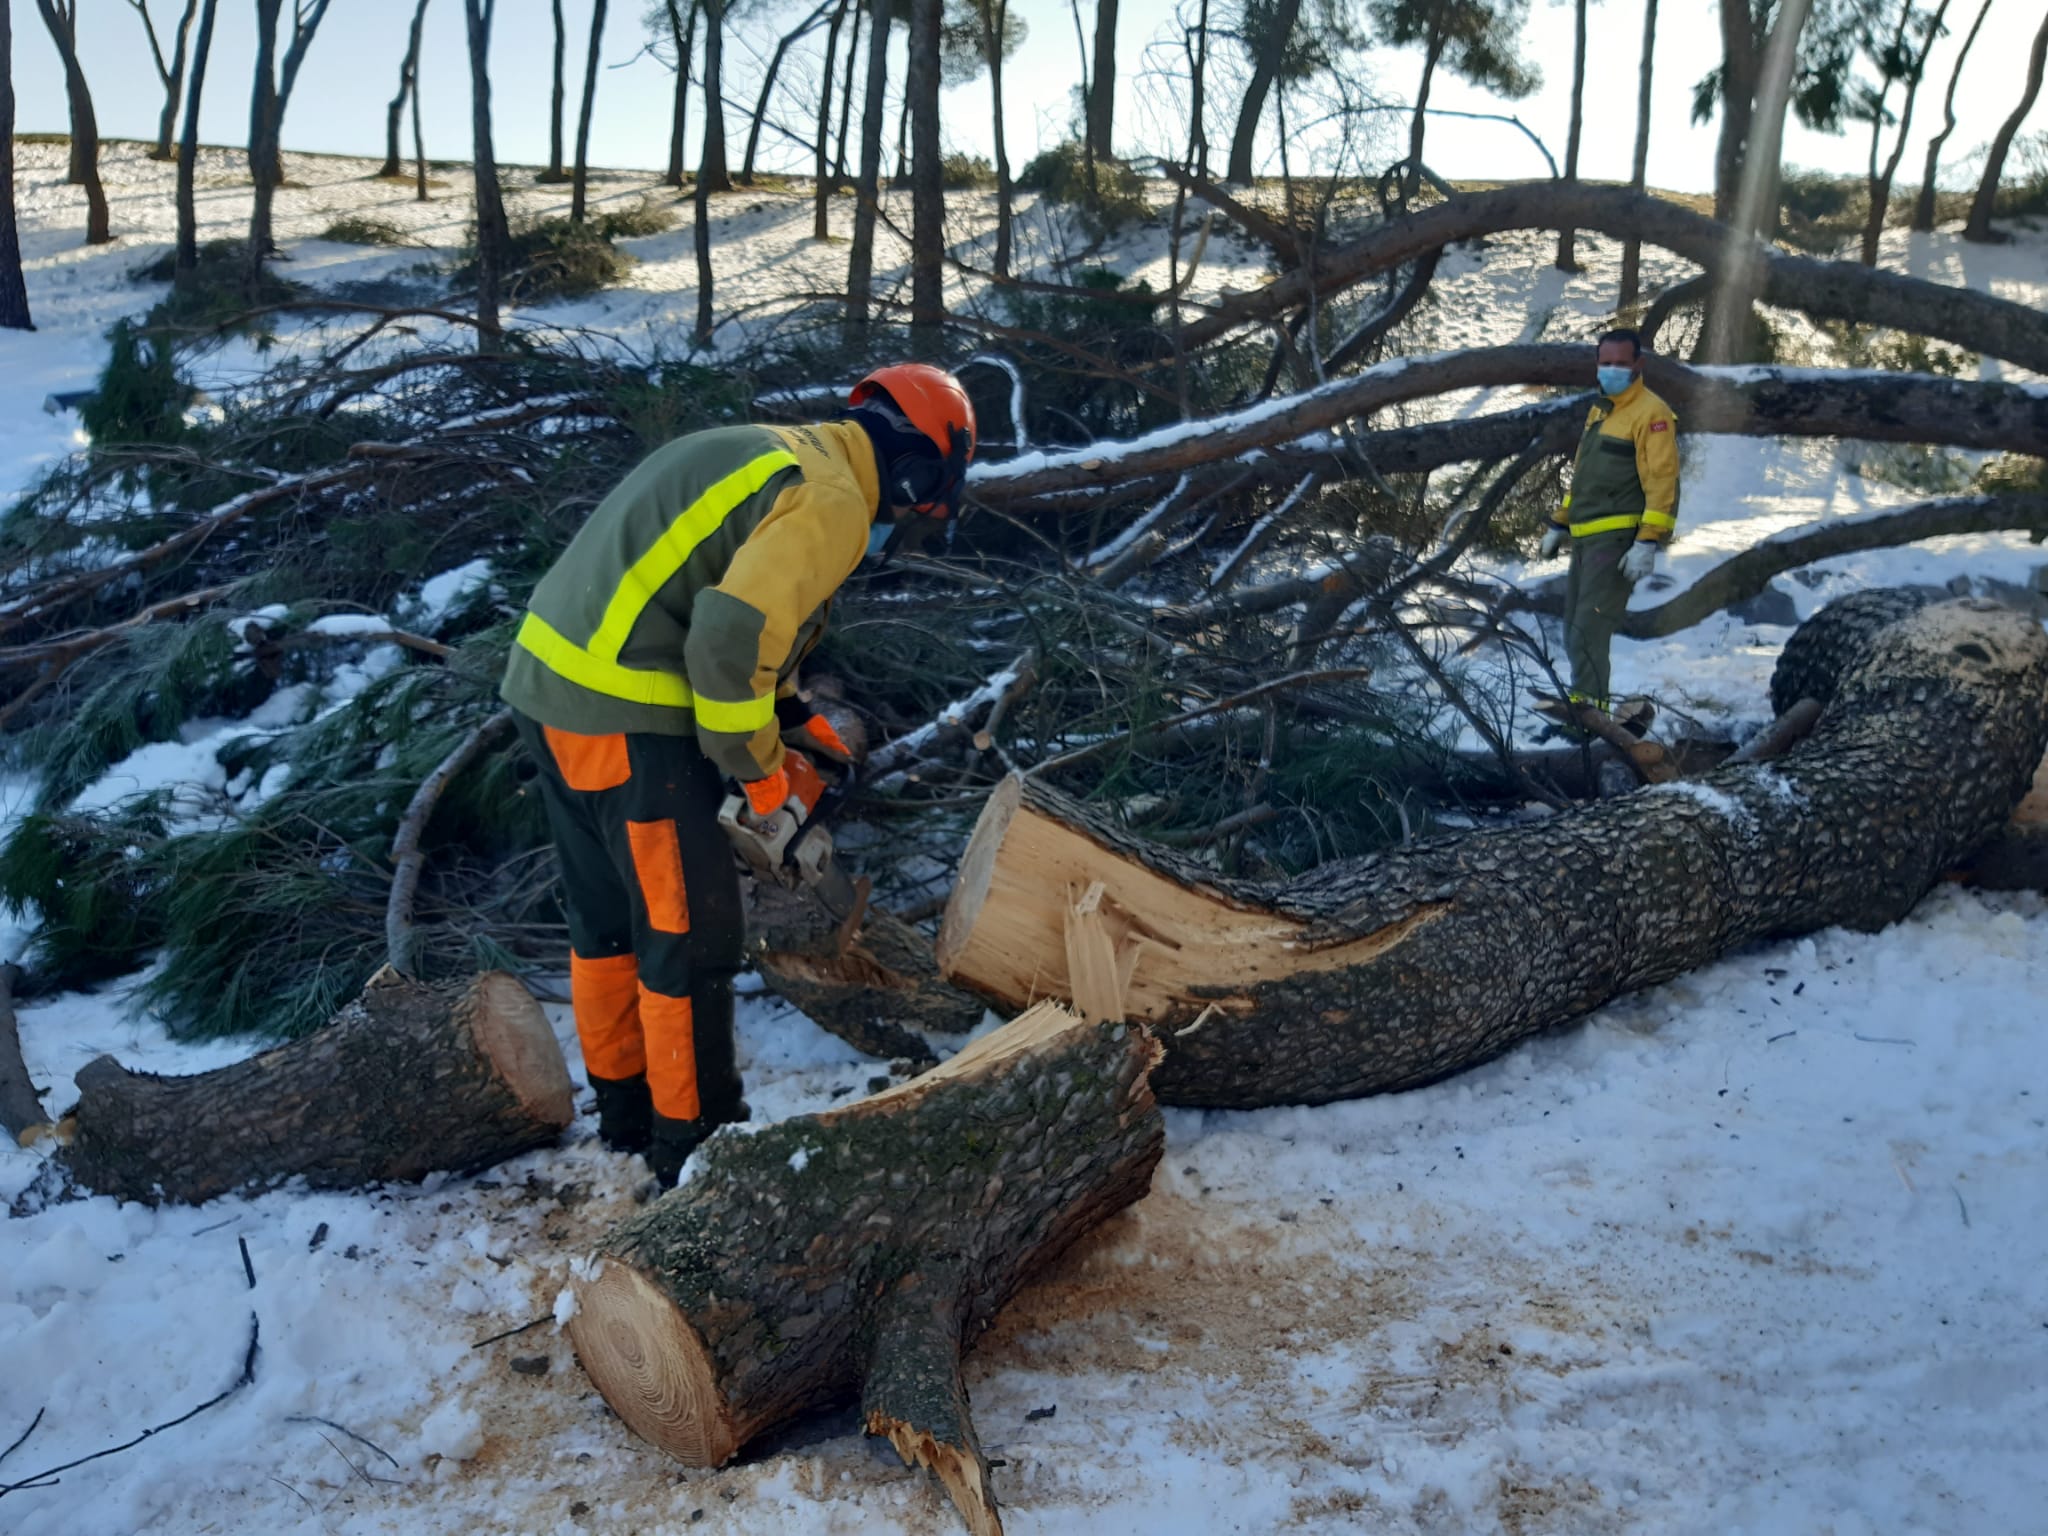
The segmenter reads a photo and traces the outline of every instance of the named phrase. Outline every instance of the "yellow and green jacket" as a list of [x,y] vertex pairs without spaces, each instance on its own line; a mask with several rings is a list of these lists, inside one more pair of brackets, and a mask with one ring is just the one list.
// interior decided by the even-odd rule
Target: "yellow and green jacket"
[[1571,489],[1551,521],[1568,528],[1575,539],[1627,529],[1643,541],[1662,542],[1674,531],[1679,497],[1679,463],[1676,418],[1670,407],[1638,378],[1617,399],[1603,397],[1591,408],[1575,461]]
[[824,630],[832,596],[863,558],[878,505],[879,481],[871,442],[857,424],[840,422],[806,427],[739,426],[694,433],[657,449],[600,503],[534,591],[509,657],[500,695],[515,709],[556,730],[595,735],[630,732],[693,736],[720,771],[747,782],[768,776],[783,764],[774,699],[794,689],[796,668]]

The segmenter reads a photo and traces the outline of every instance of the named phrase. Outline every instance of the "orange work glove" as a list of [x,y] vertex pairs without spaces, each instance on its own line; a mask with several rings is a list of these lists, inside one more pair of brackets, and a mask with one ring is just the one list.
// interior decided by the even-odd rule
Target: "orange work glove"
[[851,749],[827,719],[816,713],[800,698],[792,696],[777,701],[775,713],[784,745],[841,765],[849,765],[854,761]]

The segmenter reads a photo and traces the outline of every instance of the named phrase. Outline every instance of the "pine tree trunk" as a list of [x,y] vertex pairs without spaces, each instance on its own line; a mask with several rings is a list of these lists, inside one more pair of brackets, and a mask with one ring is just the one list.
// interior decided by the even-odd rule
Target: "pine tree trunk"
[[681,18],[675,0],[665,0],[672,38],[677,54],[677,75],[673,106],[668,170],[664,183],[680,189],[685,181],[686,134],[690,79],[690,62],[694,49],[694,37],[698,11],[698,0],[692,0],[686,25]]
[[544,1013],[515,977],[488,972],[461,988],[434,988],[404,979],[386,968],[321,1031],[229,1067],[180,1078],[133,1073],[104,1055],[79,1071],[75,1137],[65,1155],[70,1175],[92,1191],[147,1203],[198,1203],[236,1190],[264,1188],[302,1177],[314,1188],[355,1188],[386,1180],[416,1180],[435,1170],[470,1171],[552,1142],[574,1117],[568,1072]]
[[754,172],[760,138],[765,124],[773,91],[789,49],[815,28],[825,16],[830,0],[811,12],[799,25],[780,37],[764,72],[744,151],[739,181],[742,185],[753,186]]
[[1921,184],[1917,192],[1910,226],[1914,231],[1931,232],[1934,228],[1938,171],[1940,152],[1956,127],[1955,100],[1965,62],[1994,0],[1984,0],[1957,56],[1945,95],[1943,128],[1929,139]]
[[1411,118],[1408,157],[1402,181],[1403,204],[1412,203],[1421,185],[1427,104],[1434,72],[1444,47],[1444,39],[1433,20],[1426,47],[1424,65]]
[[418,73],[424,17],[427,0],[418,0],[409,34],[407,50],[403,58],[398,92],[389,104],[387,120],[387,152],[385,161],[377,174],[384,178],[396,178],[403,174],[400,150],[403,116],[408,100],[416,97],[418,86]]
[[1714,217],[1725,224],[1734,221],[1742,168],[1752,123],[1758,67],[1758,43],[1749,0],[1718,0],[1723,50],[1720,90],[1721,120],[1715,156]]
[[255,0],[257,19],[257,50],[252,89],[248,158],[253,188],[251,221],[244,258],[244,286],[253,297],[260,283],[263,265],[272,248],[272,210],[276,178],[278,117],[276,103],[276,38],[282,0]]
[[494,349],[500,332],[499,293],[503,265],[510,237],[494,155],[490,106],[489,53],[491,28],[497,0],[464,0],[472,85],[473,163],[476,213],[478,346],[483,352]]
[[562,0],[552,0],[553,39],[549,158],[546,168],[538,179],[544,184],[556,184],[567,179],[564,164],[564,126],[566,51],[566,28]]
[[849,175],[848,149],[852,99],[856,77],[856,65],[860,47],[862,29],[866,14],[859,0],[853,0],[854,30],[847,54],[836,139],[834,170],[835,185],[844,185]]
[[1093,161],[1114,159],[1113,131],[1116,84],[1116,34],[1119,10],[1118,0],[1096,0],[1096,21],[1090,87],[1088,94],[1086,126],[1087,142]]
[[1011,276],[1014,188],[1007,154],[1003,90],[1004,49],[1007,36],[1008,0],[977,0],[984,24],[984,50],[989,64],[992,98],[992,132],[997,194],[997,225],[993,267],[997,279]]
[[913,125],[912,320],[913,347],[920,355],[939,355],[944,321],[944,220],[943,157],[940,139],[939,102],[942,0],[913,0],[906,83]]
[[705,0],[706,34],[705,77],[705,120],[702,157],[694,189],[694,240],[697,275],[697,311],[694,335],[698,347],[709,347],[714,331],[713,281],[714,277],[709,224],[709,197],[715,183],[721,191],[730,185],[725,174],[723,111],[720,89],[723,22],[723,0]]
[[185,119],[180,138],[175,198],[177,226],[173,275],[180,279],[197,269],[197,250],[195,191],[196,158],[198,150],[200,109],[219,0],[203,0],[186,96]]
[[2012,142],[2039,95],[2048,58],[2048,12],[2044,14],[2030,51],[2027,74],[2021,101],[2000,127],[1988,150],[1985,168],[1974,197],[1963,234],[1965,240],[1982,243],[2002,242],[2010,237],[1992,229],[1998,187]]
[[[428,184],[428,168],[424,153],[422,118],[421,91],[416,67],[411,99],[411,107],[414,147],[415,179],[415,201],[422,202],[429,201]],[[423,15],[426,0],[421,0],[420,10]]]
[[1263,39],[1240,109],[1230,151],[1227,173],[1228,182],[1250,185],[1254,178],[1255,138],[1266,100],[1278,75],[1287,44],[1297,23],[1301,0],[1279,0],[1271,20],[1271,34]]
[[162,70],[166,101],[160,116],[157,138],[151,152],[151,158],[160,161],[171,161],[174,157],[173,141],[182,94],[190,33],[197,12],[199,0],[187,0],[176,33],[173,56],[167,69]]
[[1163,1102],[1225,1107],[1310,1103],[1417,1086],[1478,1063],[1625,993],[1669,979],[1745,944],[1839,924],[1870,931],[1902,917],[1939,878],[2003,828],[2048,745],[2048,636],[2028,617],[1989,604],[1951,601],[1885,624],[1838,604],[1801,627],[1780,668],[1827,707],[1811,736],[1775,763],[1722,767],[1691,783],[1647,789],[1525,826],[1435,838],[1375,858],[1338,860],[1278,886],[1226,880],[1206,865],[1145,845],[1044,785],[1012,778],[993,795],[966,852],[937,947],[942,974],[1003,1004],[1020,995],[1071,999],[1087,1017],[1141,1020],[1158,1030],[1169,1053],[1155,1082]]
[[1209,42],[1209,0],[1201,0],[1195,32],[1200,46],[1193,50],[1190,62],[1190,138],[1193,162],[1197,176],[1207,179],[1209,145],[1206,133],[1205,99],[1206,85],[1206,66]]
[[860,164],[857,184],[854,228],[849,257],[847,320],[853,325],[863,325],[868,321],[872,292],[873,246],[879,208],[883,122],[886,109],[887,47],[893,0],[872,0],[867,79],[862,123]]
[[832,191],[830,173],[830,141],[831,109],[838,43],[848,9],[849,0],[839,0],[832,13],[820,79],[820,97],[816,119],[816,139],[814,161],[814,239],[823,241],[829,238],[829,201]]
[[703,141],[703,151],[698,174],[700,187],[707,183],[710,191],[732,191],[733,183],[728,170],[722,80],[722,59],[724,35],[725,0],[704,0],[703,10],[706,26],[704,91],[707,119]]
[[88,202],[87,245],[111,242],[109,208],[98,170],[99,139],[95,111],[76,48],[76,0],[44,0],[36,1],[64,69],[72,132],[69,180],[84,187]]
[[[1808,0],[1783,0],[1765,45],[1755,84],[1756,95],[1742,156],[1733,222],[1740,233],[1768,241],[1775,234],[1780,216],[1779,198],[1785,116],[1790,107],[1799,36],[1809,12]],[[1755,304],[1760,288],[1760,271],[1750,255],[1737,255],[1724,265],[1707,306],[1701,345],[1702,362],[1726,365],[1746,361],[1755,350]]]
[[15,102],[11,70],[12,57],[11,0],[0,0],[0,329],[34,330],[21,261],[14,186],[14,134]]
[[[1588,0],[1575,0],[1575,51],[1564,181],[1571,184],[1577,181],[1582,137],[1588,26]],[[1554,264],[1560,271],[1575,272],[1580,271],[1575,252],[1575,231],[1569,227],[1560,231]]]
[[[1942,24],[1950,0],[1940,0],[1928,27],[1927,35],[1905,78],[1905,92],[1892,151],[1881,171],[1876,163],[1882,120],[1873,122],[1868,183],[1868,210],[1860,254],[1863,265],[1875,268],[1895,175],[1907,145],[1919,87],[1935,41],[1942,35]],[[1907,24],[1913,13],[1912,0],[1905,0],[1894,50],[1903,49]]]
[[576,136],[570,221],[579,224],[585,221],[589,140],[599,68],[601,63],[601,41],[608,0],[593,0],[593,6],[587,62]]
[[749,1135],[719,1134],[696,1154],[685,1184],[613,1230],[572,1283],[571,1339],[585,1371],[629,1428],[689,1466],[721,1466],[752,1439],[808,1410],[859,1394],[867,1433],[887,1436],[906,1462],[933,1470],[977,1536],[1001,1531],[959,1370],[962,1347],[980,1335],[1026,1278],[1147,1190],[1165,1140],[1148,1081],[1159,1047],[1144,1028],[1090,1025],[1050,1003],[1031,1010],[922,1077],[847,1107],[786,1120]]
[[[1645,191],[1651,115],[1653,64],[1658,0],[1645,0],[1643,41],[1639,69],[1638,96],[1638,116],[1630,185],[1637,194]],[[1641,241],[1632,235],[1625,241],[1622,260],[1618,309],[1626,311],[1635,307],[1639,297]]]

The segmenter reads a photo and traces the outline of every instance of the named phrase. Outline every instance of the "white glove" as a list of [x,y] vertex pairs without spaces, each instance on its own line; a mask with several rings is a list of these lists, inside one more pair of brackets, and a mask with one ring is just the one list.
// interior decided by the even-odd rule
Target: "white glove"
[[1620,563],[1620,574],[1632,585],[1639,583],[1653,572],[1659,546],[1652,541],[1638,540],[1623,556]]
[[1554,557],[1562,547],[1567,531],[1564,527],[1552,523],[1546,529],[1539,544],[1539,558],[1546,559]]

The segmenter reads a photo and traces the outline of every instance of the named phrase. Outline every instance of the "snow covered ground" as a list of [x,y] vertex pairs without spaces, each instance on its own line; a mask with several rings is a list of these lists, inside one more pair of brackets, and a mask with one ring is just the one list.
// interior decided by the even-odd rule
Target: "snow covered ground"
[[[1173,1111],[1154,1192],[1019,1296],[969,1361],[975,1408],[1013,1535],[1272,1531],[2018,1533],[2048,1529],[2048,904],[1943,888],[1894,929],[1754,947],[1435,1088],[1358,1103],[1246,1113]],[[586,1117],[560,1147],[475,1177],[345,1196],[285,1192],[164,1211],[89,1199],[0,1223],[0,1448],[0,1486],[129,1440],[232,1387],[260,1324],[253,1382],[185,1423],[35,1487],[0,1490],[0,1529],[77,1533],[940,1533],[959,1528],[944,1501],[841,1423],[718,1472],[683,1472],[627,1434],[585,1382],[549,1316],[569,1258],[626,1210],[643,1170],[598,1148]],[[24,236],[40,333],[0,337],[0,487],[71,447],[68,419],[38,414],[44,392],[90,386],[106,324],[154,297],[123,276],[169,238],[165,172],[123,146],[108,155],[119,245],[89,252],[55,151],[25,145]],[[1677,582],[1772,531],[1912,497],[1857,470],[1854,446],[1690,440]],[[1587,273],[1564,282],[1538,243],[1503,239],[1447,263],[1439,345],[1472,344],[1586,334],[1613,290],[1616,246],[1581,236]],[[112,992],[43,999],[20,1013],[28,1064],[61,1108],[79,1067],[104,1050],[143,1070],[194,1072],[244,1055],[249,1044],[175,1045]],[[1754,722],[1784,627],[1723,620],[1650,645],[1617,644],[1617,684]],[[756,1111],[777,1118],[860,1092],[875,1068],[771,997],[743,1004],[742,1057]],[[736,302],[835,280],[841,249],[810,245],[808,204],[785,193],[721,198],[720,281]],[[294,159],[280,220],[288,243],[366,210],[453,246],[468,209],[362,179],[369,163]],[[2020,538],[1984,537],[1832,562],[1785,588],[1801,616],[1840,591],[1888,581],[2029,580],[2044,557]],[[694,311],[681,232],[632,243],[647,259],[626,288],[534,318],[658,340]],[[2048,244],[1984,250],[1943,235],[1894,239],[1887,264],[2037,303],[2048,300]],[[386,275],[419,253],[301,242],[293,273],[323,284]],[[113,774],[127,784],[208,773],[209,744],[241,726],[220,722]],[[203,197],[211,232],[230,232],[242,200],[223,156]],[[38,1154],[0,1148],[0,1200],[33,1182]],[[15,814],[23,786],[0,781],[0,819]],[[580,1082],[574,1033],[557,1007],[557,1031]],[[640,182],[615,177],[602,195],[637,199]],[[1212,280],[1256,269],[1240,248]],[[1155,255],[1132,235],[1122,265]]]

